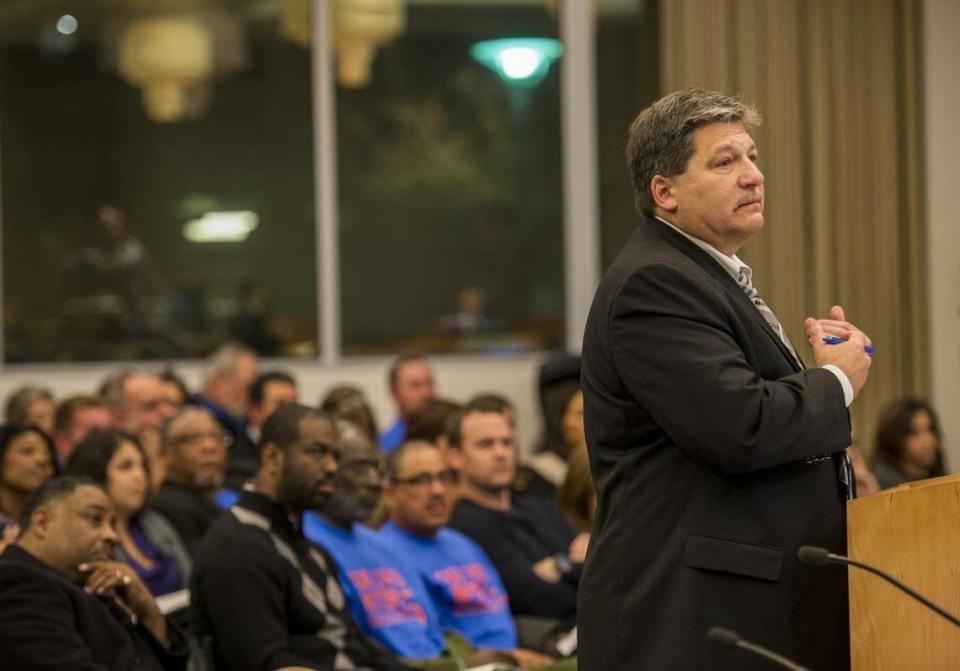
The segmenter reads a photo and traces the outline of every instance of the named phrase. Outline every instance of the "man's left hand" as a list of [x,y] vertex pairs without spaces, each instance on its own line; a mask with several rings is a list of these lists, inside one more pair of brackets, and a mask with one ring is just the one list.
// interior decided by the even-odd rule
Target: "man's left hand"
[[84,588],[87,592],[96,595],[102,595],[109,590],[116,590],[115,603],[137,617],[143,625],[153,633],[157,640],[166,645],[168,642],[166,626],[166,619],[160,611],[153,595],[140,578],[129,566],[120,562],[105,560],[97,560],[80,564],[79,570],[88,575]]

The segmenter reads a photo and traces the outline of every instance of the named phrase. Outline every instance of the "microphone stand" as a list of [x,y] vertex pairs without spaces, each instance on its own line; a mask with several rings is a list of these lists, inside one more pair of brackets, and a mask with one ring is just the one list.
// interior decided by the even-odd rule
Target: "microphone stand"
[[823,548],[810,546],[803,546],[798,549],[798,558],[803,562],[820,566],[833,563],[852,566],[876,575],[910,596],[954,625],[960,628],[960,619],[920,594],[891,575],[877,568],[845,556],[834,554]]
[[761,646],[742,639],[737,633],[731,630],[716,626],[710,628],[707,634],[707,640],[718,645],[732,649],[741,649],[772,662],[790,671],[811,671],[806,667],[804,667],[781,655]]

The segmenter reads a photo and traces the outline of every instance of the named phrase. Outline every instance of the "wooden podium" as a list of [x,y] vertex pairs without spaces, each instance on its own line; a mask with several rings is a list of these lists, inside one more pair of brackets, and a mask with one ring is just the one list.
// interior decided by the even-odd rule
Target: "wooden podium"
[[[960,616],[960,475],[952,475],[908,484],[848,502],[848,556],[886,571],[952,614]],[[875,575],[849,567],[852,671],[892,671],[960,669],[960,629]]]

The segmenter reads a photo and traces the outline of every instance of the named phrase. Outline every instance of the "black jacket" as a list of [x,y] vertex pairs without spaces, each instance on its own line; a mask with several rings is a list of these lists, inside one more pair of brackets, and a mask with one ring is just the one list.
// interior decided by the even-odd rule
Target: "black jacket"
[[108,599],[92,596],[18,546],[10,545],[0,558],[0,667],[13,671],[45,670],[122,671],[178,671],[186,668],[188,651],[184,636],[168,622],[171,646],[168,650],[143,627],[134,625],[126,614]]
[[796,556],[798,545],[811,544],[842,552],[845,546],[845,502],[838,472],[843,450],[850,442],[849,421],[840,382],[823,368],[801,370],[766,321],[725,269],[707,253],[663,223],[652,219],[642,222],[601,282],[589,315],[582,352],[586,434],[598,498],[598,515],[579,593],[579,660],[583,671],[754,668],[752,660],[704,642],[709,627],[721,625],[819,670],[848,668],[847,582],[844,572],[801,565]]
[[407,669],[380,647],[364,637],[353,621],[331,559],[322,550],[310,544],[301,533],[298,521],[291,521],[280,506],[258,492],[243,491],[238,503],[213,524],[200,546],[195,562],[192,583],[192,602],[195,630],[207,649],[212,649],[219,671],[270,671],[287,665],[326,669],[349,668],[390,671]]

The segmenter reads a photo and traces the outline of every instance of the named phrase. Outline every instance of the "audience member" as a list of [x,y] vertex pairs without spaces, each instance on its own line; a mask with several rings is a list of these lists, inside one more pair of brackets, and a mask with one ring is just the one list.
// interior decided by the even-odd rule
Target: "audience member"
[[143,581],[154,595],[168,594],[184,588],[191,564],[188,553],[176,531],[164,517],[155,511],[144,508],[149,492],[149,482],[146,455],[134,436],[112,430],[94,431],[77,444],[66,469],[66,473],[89,478],[104,487],[111,501],[116,516],[117,554],[120,560],[129,565]]
[[389,457],[385,493],[391,520],[377,533],[392,557],[409,558],[412,567],[426,586],[432,608],[436,612],[443,631],[456,631],[477,649],[491,649],[510,653],[513,662],[524,668],[537,668],[551,661],[548,657],[517,648],[517,631],[509,608],[507,593],[489,558],[478,545],[462,534],[445,526],[450,519],[455,493],[455,473],[447,465],[442,451],[431,443],[411,440],[402,444]]
[[471,400],[456,421],[452,422],[451,447],[448,458],[450,464],[459,474],[461,498],[455,506],[450,526],[472,538],[487,552],[507,588],[513,613],[573,620],[576,609],[576,593],[589,538],[587,534],[577,534],[551,502],[528,496],[513,497],[511,488],[516,472],[516,449],[513,429],[499,406]]
[[281,667],[303,667],[311,669],[363,668],[401,671],[407,668],[362,635],[352,619],[331,558],[304,538],[298,522],[305,510],[321,508],[332,492],[337,468],[337,434],[330,416],[300,405],[283,405],[264,422],[260,443],[261,464],[252,489],[243,490],[238,502],[214,524],[200,548],[191,585],[197,630],[222,670],[272,671]]
[[556,501],[558,507],[564,514],[572,526],[580,531],[591,532],[596,514],[597,496],[592,477],[586,444],[582,443],[569,453],[567,475],[557,492]]
[[448,426],[451,417],[464,407],[460,404],[444,398],[431,398],[419,410],[411,415],[406,434],[406,441],[425,441],[437,446],[445,453],[449,446],[449,430]]
[[163,445],[168,458],[168,467],[166,478],[150,502],[150,507],[164,516],[177,531],[191,556],[195,554],[198,544],[214,520],[219,516],[222,506],[217,503],[216,498],[223,488],[229,438],[210,412],[199,406],[185,405],[163,425],[161,434]]
[[236,435],[230,450],[226,475],[226,481],[229,486],[238,489],[248,480],[254,476],[259,466],[259,455],[256,447],[262,426],[267,417],[280,405],[298,403],[298,391],[295,379],[290,374],[280,371],[268,371],[257,376],[249,388],[249,400],[246,425],[244,431]]
[[348,385],[338,385],[329,390],[321,401],[320,408],[331,415],[336,420],[344,420],[356,426],[373,441],[377,442],[379,434],[376,418],[372,408],[364,393],[359,388]]
[[873,456],[873,471],[882,490],[903,483],[947,474],[938,419],[932,407],[921,399],[905,398],[890,402],[881,412],[877,426]]
[[0,547],[10,542],[18,531],[18,524],[24,504],[30,493],[54,476],[57,470],[54,446],[48,435],[36,427],[8,424],[0,425],[0,535]]
[[113,419],[111,413],[102,400],[88,395],[75,395],[62,400],[58,406],[55,414],[53,438],[56,449],[58,464],[63,467],[67,462],[77,443],[81,441],[93,429],[103,429],[110,428],[113,424]]
[[445,644],[442,629],[419,577],[384,546],[374,532],[365,525],[379,503],[381,495],[382,459],[376,445],[365,438],[339,441],[340,461],[332,494],[317,512],[309,511],[304,515],[304,535],[312,542],[324,548],[335,560],[354,620],[366,634],[372,636],[394,653],[408,659],[423,660],[437,658],[444,652]]
[[557,491],[567,476],[569,453],[585,443],[583,416],[583,396],[580,390],[580,356],[561,355],[548,361],[541,366],[539,374],[539,393],[543,425],[543,432],[533,455],[519,470],[515,489],[550,500],[556,499]]
[[11,394],[6,403],[6,419],[8,423],[23,426],[36,426],[52,436],[54,425],[55,404],[53,394],[46,388],[32,385],[28,385],[19,388]]
[[165,399],[172,405],[177,408],[188,402],[191,397],[189,390],[185,382],[173,369],[168,367],[159,374],[161,380],[163,385],[163,394]]
[[99,395],[105,401],[113,416],[115,428],[137,437],[146,452],[154,486],[158,486],[165,476],[166,462],[160,437],[160,426],[175,413],[176,408],[164,393],[164,386],[159,376],[152,373],[140,372],[120,372],[109,377],[101,386]]
[[382,451],[387,455],[405,439],[408,421],[411,415],[419,410],[427,400],[435,397],[435,386],[433,372],[429,363],[423,355],[415,354],[406,354],[396,358],[390,367],[388,373],[389,389],[397,410],[398,417],[382,436],[380,442]]
[[217,349],[207,360],[203,390],[193,398],[193,402],[209,410],[217,421],[234,441],[245,432],[247,421],[246,417],[249,400],[249,388],[258,375],[259,362],[256,353],[247,347],[237,343],[228,343]]
[[107,669],[116,671],[179,670],[187,667],[187,646],[183,635],[165,619],[148,589],[130,567],[112,560],[112,552],[117,540],[113,527],[114,516],[109,498],[100,486],[82,478],[60,477],[38,488],[25,503],[21,523],[24,529],[16,543],[5,550],[0,560],[0,642],[5,669]]

